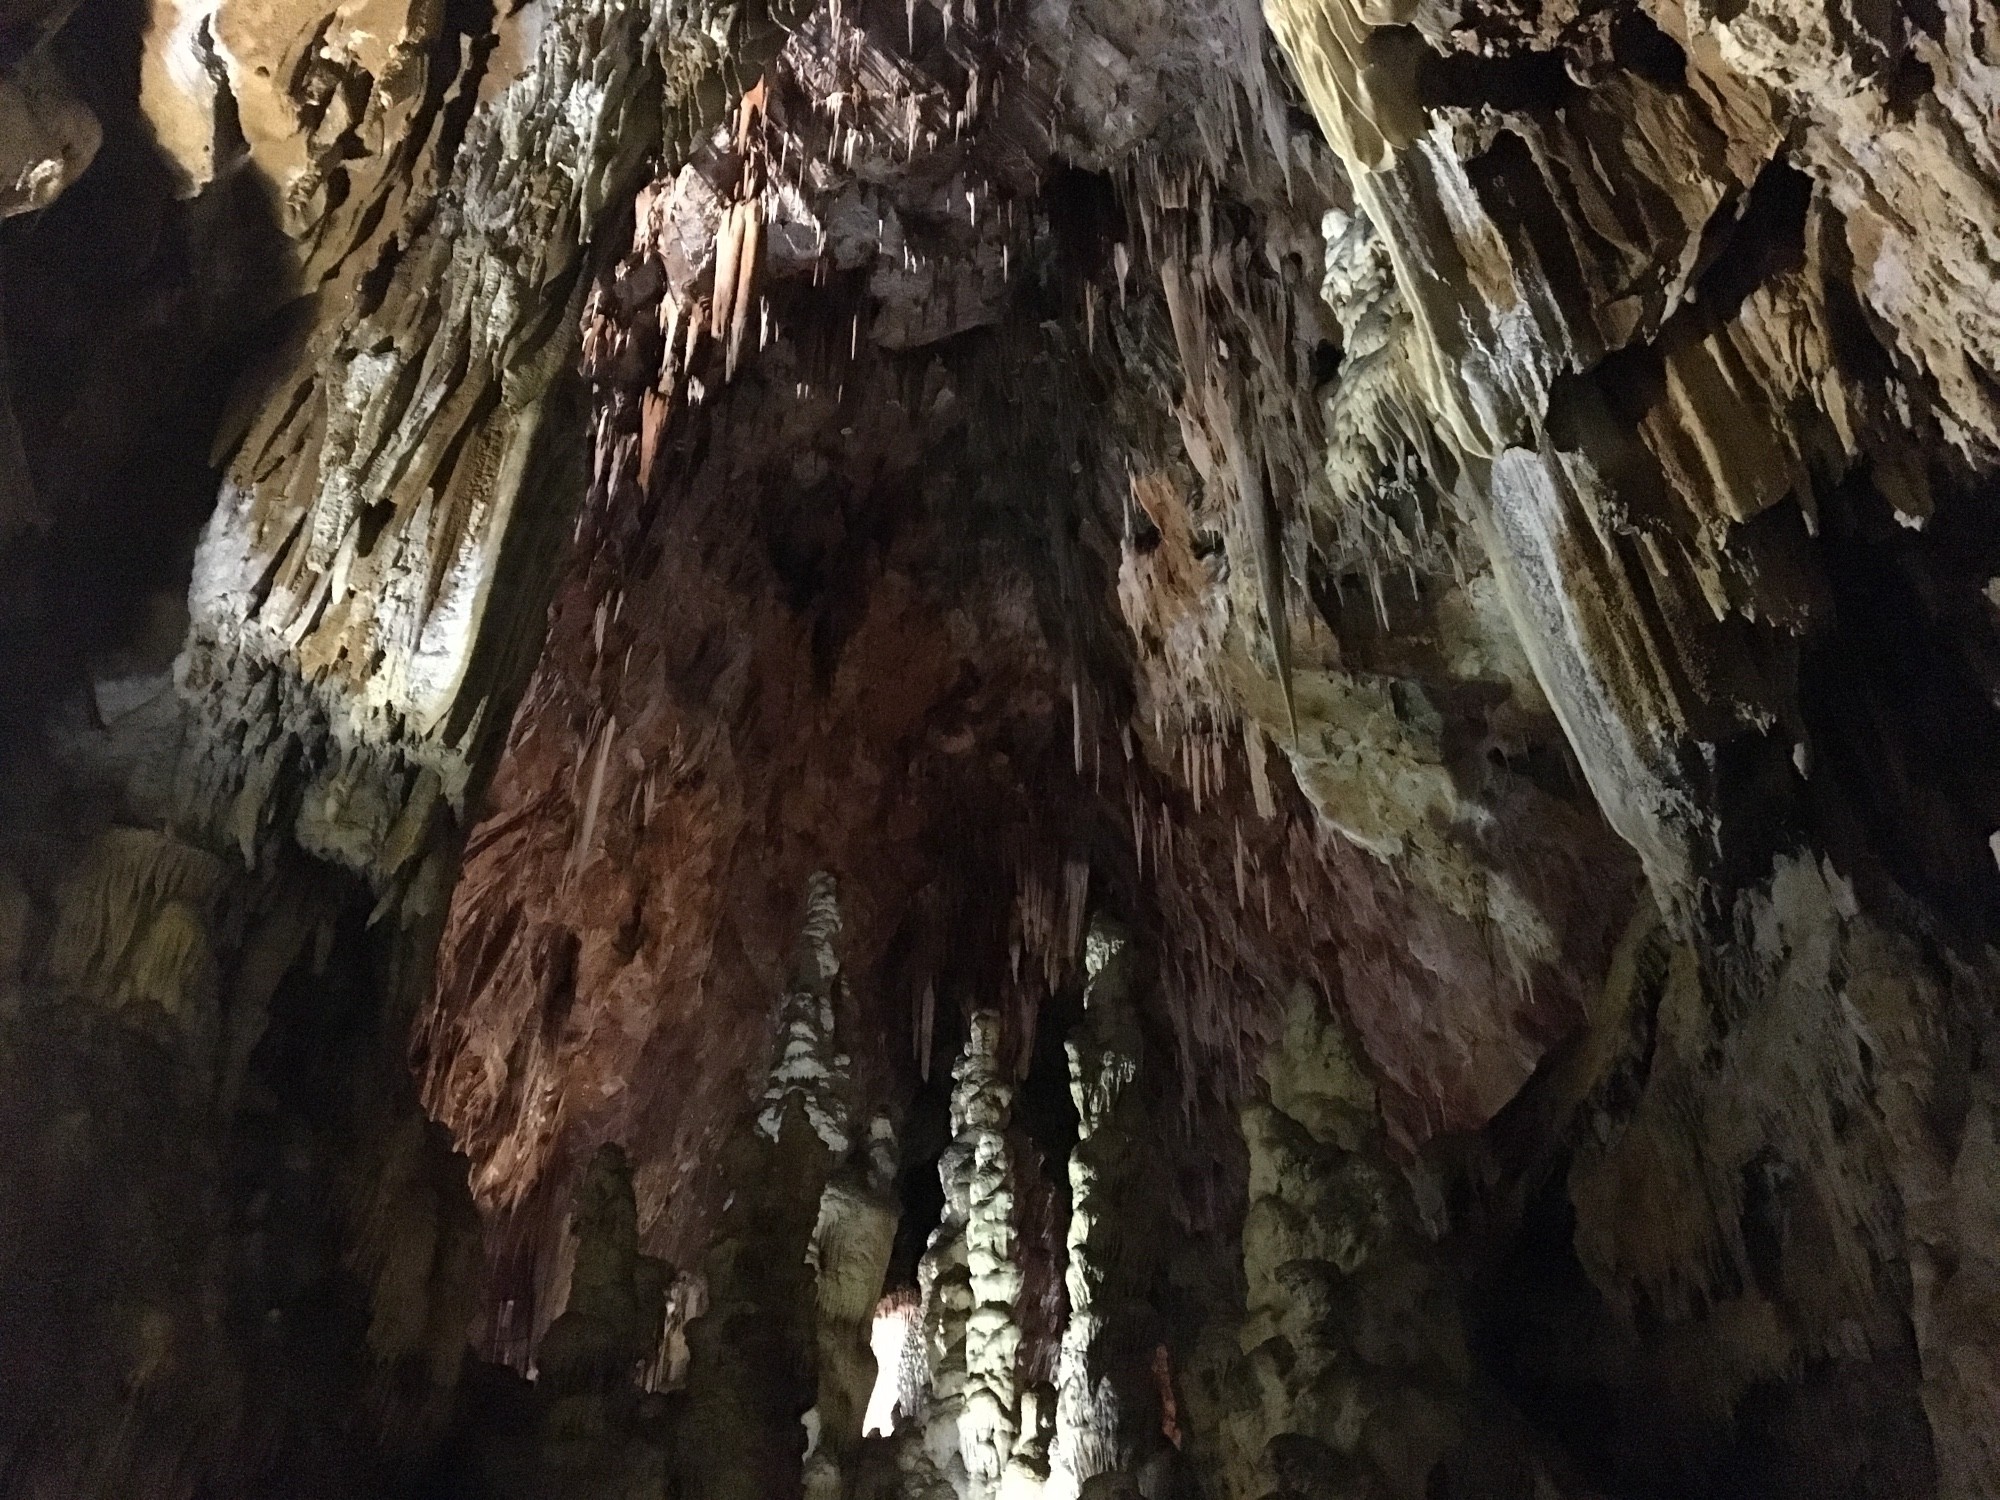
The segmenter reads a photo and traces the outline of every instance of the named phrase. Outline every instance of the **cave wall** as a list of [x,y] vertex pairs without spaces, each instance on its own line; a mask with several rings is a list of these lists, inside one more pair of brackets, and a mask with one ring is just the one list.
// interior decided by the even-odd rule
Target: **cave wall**
[[289,293],[283,246],[254,183],[240,179],[192,202],[178,197],[140,109],[141,14],[122,3],[12,7],[0,18],[6,110],[28,109],[39,135],[6,114],[5,150],[26,152],[0,247],[7,375],[0,398],[0,934],[0,1095],[4,1095],[0,1340],[7,1350],[0,1464],[9,1494],[84,1495],[398,1491],[450,1421],[466,1336],[479,1301],[480,1227],[446,1134],[425,1117],[404,1059],[410,1004],[430,969],[424,937],[367,925],[372,899],[352,878],[285,845],[242,851],[189,808],[180,774],[191,728],[172,676],[188,625],[190,560],[217,489],[209,448],[231,387],[255,359]]

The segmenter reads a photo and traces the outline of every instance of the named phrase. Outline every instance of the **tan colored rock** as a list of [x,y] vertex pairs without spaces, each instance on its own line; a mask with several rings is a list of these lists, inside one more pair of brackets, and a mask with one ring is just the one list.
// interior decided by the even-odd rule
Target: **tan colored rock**
[[150,11],[141,70],[141,102],[161,150],[176,167],[183,193],[199,193],[219,176],[245,164],[267,183],[282,229],[301,244],[301,256],[327,270],[354,245],[348,235],[364,211],[378,203],[387,176],[411,165],[404,150],[410,130],[430,106],[429,54],[441,23],[431,0],[156,0]]
[[[396,824],[414,799],[456,808],[469,772],[467,733],[498,734],[505,705],[481,712],[491,693],[512,689],[519,663],[478,649],[497,580],[544,566],[557,521],[538,510],[539,538],[523,560],[511,524],[538,449],[543,403],[575,345],[580,241],[612,181],[628,189],[652,107],[642,34],[651,13],[627,0],[566,10],[543,36],[546,61],[477,105],[443,183],[408,129],[444,87],[423,62],[437,17],[425,8],[341,9],[337,28],[305,55],[310,13],[217,12],[212,36],[248,49],[222,69],[243,108],[254,163],[284,190],[287,228],[299,239],[310,283],[330,274],[326,319],[309,335],[271,404],[252,416],[197,562],[191,639],[179,680],[213,733],[211,760],[190,781],[191,812],[253,849],[264,836],[270,798],[305,740],[336,747],[307,794],[298,832],[306,844],[387,884],[427,880]],[[203,18],[159,12],[154,29],[162,117],[204,104],[183,65]],[[229,729],[246,700],[274,690],[287,706],[252,749]],[[362,299],[355,293],[390,236],[410,236],[386,286]],[[336,171],[349,177],[334,218],[314,205]],[[300,146],[287,121],[330,134]],[[350,214],[371,236],[364,247],[341,228]],[[286,58],[304,71],[277,91]]]

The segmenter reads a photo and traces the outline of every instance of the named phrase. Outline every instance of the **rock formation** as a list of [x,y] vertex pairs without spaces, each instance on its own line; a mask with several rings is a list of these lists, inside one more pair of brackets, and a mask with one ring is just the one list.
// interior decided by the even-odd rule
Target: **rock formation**
[[816,1494],[840,1487],[839,1462],[852,1444],[846,1426],[859,1427],[860,1405],[834,1368],[823,1369],[816,1390],[809,1376],[815,1343],[853,1335],[853,1294],[839,1283],[857,1271],[843,1262],[870,1257],[869,1240],[879,1238],[834,1176],[853,1143],[852,1108],[832,1022],[841,917],[834,882],[821,871],[809,882],[793,977],[779,1010],[779,1048],[753,1119],[744,1120],[724,1150],[731,1189],[704,1262],[707,1308],[689,1324],[686,1409],[678,1426],[677,1494],[746,1500],[796,1486],[803,1471]]
[[[1975,1500],[2000,1493],[2000,773],[2000,13],[1991,1],[1600,0],[0,0],[0,1224],[0,1495],[715,1496],[960,1500],[1507,1496]],[[903,1369],[876,1368],[877,1308],[909,1328]],[[894,1431],[861,1432],[878,1375],[893,1380]]]
[[1139,965],[1128,936],[1102,920],[1087,934],[1085,1012],[1067,1043],[1071,1098],[1077,1113],[1079,1139],[1068,1161],[1071,1205],[1065,1276],[1068,1310],[1057,1371],[1058,1394],[1051,1493],[1073,1497],[1102,1475],[1134,1480],[1164,1441],[1153,1363],[1162,1330],[1147,1300],[1160,1258],[1159,1239],[1167,1230],[1159,1211],[1162,1182],[1152,1153],[1155,1142],[1138,1078],[1145,1052],[1137,1017]]

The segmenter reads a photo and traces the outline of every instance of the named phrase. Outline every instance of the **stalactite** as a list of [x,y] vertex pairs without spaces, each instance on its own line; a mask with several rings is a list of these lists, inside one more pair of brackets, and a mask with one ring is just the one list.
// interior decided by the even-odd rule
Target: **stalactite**
[[[67,1298],[69,1328],[0,1296],[0,1485],[71,1494],[69,1457],[129,1493],[236,1497],[324,1438],[362,1471],[457,1400],[474,1212],[404,1073],[464,1151],[523,1316],[487,1320],[517,1370],[568,1277],[517,1432],[542,1437],[543,1489],[659,1491],[667,1435],[680,1499],[875,1496],[885,1477],[856,1433],[868,1311],[893,1240],[888,1141],[856,1126],[878,1107],[941,1146],[946,1212],[919,1270],[928,1409],[888,1446],[887,1493],[959,1500],[1176,1492],[1175,1434],[1228,1499],[1563,1494],[1487,1377],[1616,1418],[1534,1415],[1622,1492],[1683,1466],[1689,1490],[1969,1500],[2000,1492],[1993,1045],[2000,443],[2000,170],[1991,0],[1417,5],[1411,0],[908,6],[900,29],[841,1],[550,0],[485,8],[406,0],[15,0],[0,27],[0,218],[8,218],[0,423],[0,1037],[0,1271]],[[1053,1322],[1040,1153],[1069,1121],[1040,1088],[1069,1003],[1093,870],[1150,922],[1159,982],[1100,931],[1069,1059],[1078,1126],[1059,1390],[1035,1389]],[[689,1389],[668,1401],[628,1394],[657,1273],[637,1251],[637,1214],[690,1271]],[[1248,1316],[1189,1363],[1170,1211],[1227,1245]],[[759,1057],[803,850],[870,867],[843,940],[831,882],[815,878],[771,1069]],[[1462,1308],[1521,1251],[1567,1320],[1465,1343]],[[213,376],[251,401],[156,465],[165,390]],[[936,986],[982,996],[949,1106],[931,1089]],[[572,1278],[561,1190],[607,1138],[649,1155],[584,1173]],[[230,472],[189,575],[152,566],[192,545],[209,453]],[[838,945],[881,989],[841,1003]],[[129,798],[121,755],[170,790]]]

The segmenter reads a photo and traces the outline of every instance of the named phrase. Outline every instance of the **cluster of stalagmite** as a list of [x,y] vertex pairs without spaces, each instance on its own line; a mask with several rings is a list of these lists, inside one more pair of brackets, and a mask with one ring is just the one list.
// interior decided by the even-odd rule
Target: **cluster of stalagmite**
[[1249,1205],[1241,1240],[1248,1309],[1240,1333],[1240,1356],[1209,1375],[1205,1436],[1220,1488],[1234,1500],[1266,1500],[1301,1493],[1351,1500],[1421,1500],[1436,1495],[1488,1494],[1516,1499],[1553,1492],[1499,1404],[1478,1397],[1455,1289],[1429,1246],[1416,1192],[1386,1152],[1373,1085],[1342,1026],[1320,997],[1301,991],[1265,1067],[1266,1096],[1246,1105],[1241,1118],[1249,1157]]
[[897,1166],[896,1141],[888,1120],[879,1118],[871,1124],[865,1156],[837,1173],[823,1191],[808,1258],[813,1278],[818,1397],[806,1418],[808,1432],[803,1485],[804,1500],[841,1500],[854,1491],[865,1415],[877,1377],[877,1360],[871,1345],[872,1322],[889,1265],[900,1210],[893,1191]]

